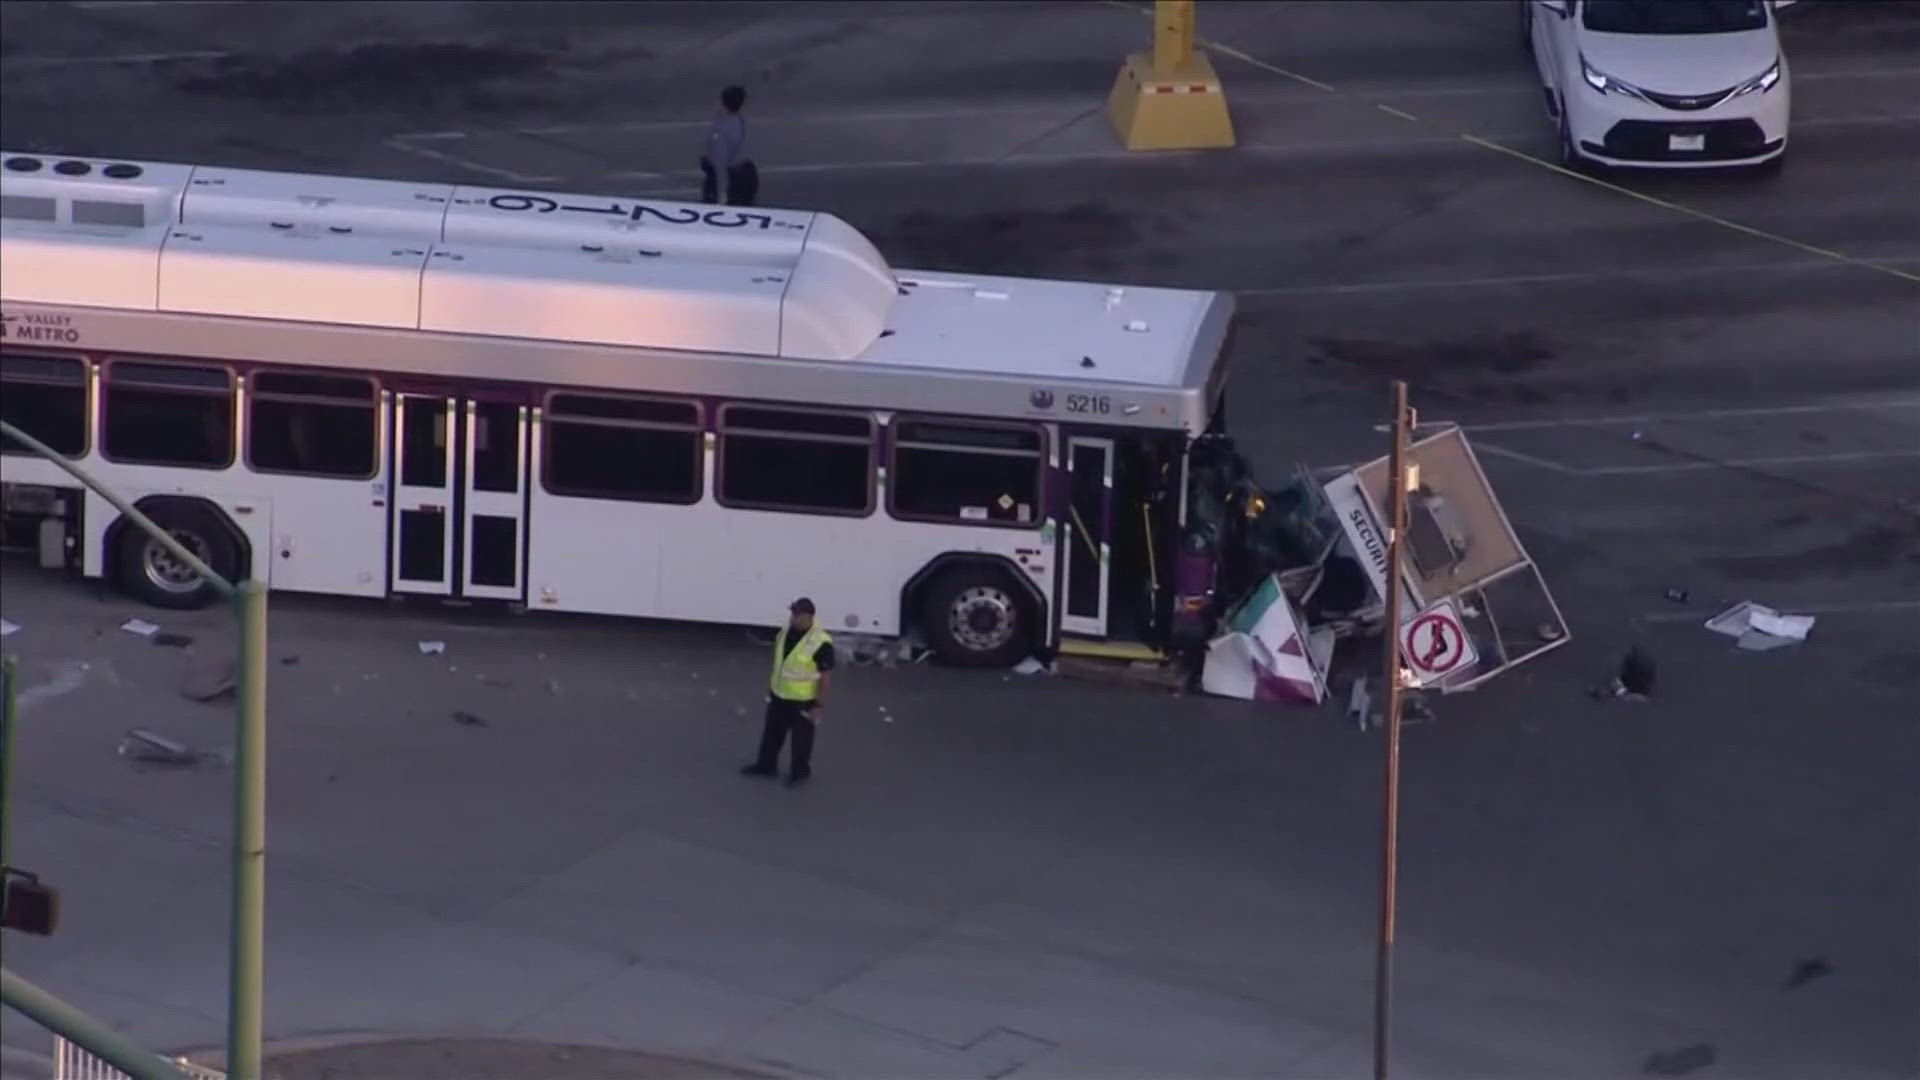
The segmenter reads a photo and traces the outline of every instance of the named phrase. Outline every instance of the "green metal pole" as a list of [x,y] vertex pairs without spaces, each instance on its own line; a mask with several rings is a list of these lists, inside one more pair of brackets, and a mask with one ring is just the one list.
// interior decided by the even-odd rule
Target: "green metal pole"
[[0,657],[0,714],[0,865],[11,865],[8,859],[10,828],[10,782],[13,760],[13,734],[16,712],[16,660],[10,655]]
[[91,1053],[136,1080],[186,1080],[184,1073],[165,1058],[146,1050],[104,1025],[10,971],[0,968],[0,999],[26,1016]]
[[238,712],[235,745],[235,819],[232,884],[227,1076],[232,1080],[261,1080],[263,969],[265,825],[264,777],[265,769],[267,620],[266,587],[256,579],[240,582],[236,595],[239,653],[235,681]]

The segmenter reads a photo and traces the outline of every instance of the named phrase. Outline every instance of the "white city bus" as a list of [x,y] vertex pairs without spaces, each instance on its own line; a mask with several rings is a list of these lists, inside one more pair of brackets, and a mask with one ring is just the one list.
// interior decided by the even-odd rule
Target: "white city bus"
[[[1220,293],[892,270],[862,234],[832,215],[0,152],[3,417],[127,496],[221,572],[301,593],[500,602],[525,609],[765,625],[804,593],[831,631],[924,636],[944,660],[987,667],[1050,651],[1156,649],[1206,633],[1219,539],[1189,520],[1193,471],[1227,445],[1216,424],[1234,301]],[[7,540],[166,608],[207,604],[212,589],[56,466],[9,442],[0,464]]]

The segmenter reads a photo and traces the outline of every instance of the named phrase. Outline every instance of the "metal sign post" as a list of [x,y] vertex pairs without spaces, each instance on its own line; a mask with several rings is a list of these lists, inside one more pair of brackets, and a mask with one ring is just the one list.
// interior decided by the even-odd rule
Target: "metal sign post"
[[1403,675],[1400,654],[1402,619],[1402,543],[1407,521],[1407,444],[1415,421],[1407,402],[1407,385],[1403,380],[1392,383],[1393,416],[1388,498],[1389,512],[1387,551],[1386,625],[1383,643],[1385,658],[1385,752],[1382,861],[1380,915],[1375,977],[1374,1080],[1387,1080],[1392,1006],[1393,949],[1395,924],[1399,764]]

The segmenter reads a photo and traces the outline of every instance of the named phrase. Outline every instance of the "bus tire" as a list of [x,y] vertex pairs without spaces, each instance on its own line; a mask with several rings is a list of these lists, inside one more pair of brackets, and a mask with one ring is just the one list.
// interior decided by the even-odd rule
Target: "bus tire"
[[[220,595],[217,587],[186,566],[144,530],[129,522],[122,522],[115,543],[115,565],[119,584],[148,605],[168,610],[191,610],[206,607]],[[147,516],[228,581],[236,580],[240,565],[240,550],[229,527],[212,511],[196,504],[167,501],[142,508]]]
[[932,648],[942,662],[961,668],[1006,668],[1032,654],[1036,616],[1023,590],[1002,571],[976,567],[963,567],[940,572],[923,593],[922,624]]

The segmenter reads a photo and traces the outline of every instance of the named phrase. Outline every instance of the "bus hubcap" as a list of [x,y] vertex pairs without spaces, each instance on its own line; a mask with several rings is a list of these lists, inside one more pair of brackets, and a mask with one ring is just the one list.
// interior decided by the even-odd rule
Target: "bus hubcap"
[[1002,589],[979,585],[964,592],[956,598],[950,610],[949,627],[955,639],[970,651],[989,652],[1004,646],[1014,635],[1016,623],[1016,608],[1012,597]]
[[[179,559],[157,539],[149,538],[145,548],[143,561],[145,574],[149,582],[157,588],[169,593],[182,594],[193,592],[202,585],[201,574]],[[203,562],[210,562],[211,548],[202,537],[188,530],[169,530],[171,536]]]

